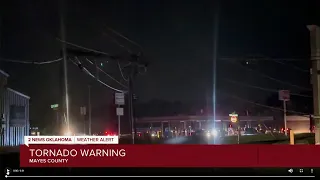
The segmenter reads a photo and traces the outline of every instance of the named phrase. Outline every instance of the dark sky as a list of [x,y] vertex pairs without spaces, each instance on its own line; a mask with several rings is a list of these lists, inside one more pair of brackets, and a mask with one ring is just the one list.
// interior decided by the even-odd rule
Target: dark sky
[[[66,1],[66,18],[67,41],[87,47],[116,55],[125,56],[127,52],[112,41],[114,37],[122,44],[136,52],[140,49],[107,30],[107,26],[123,34],[141,45],[146,57],[150,62],[147,73],[138,77],[136,91],[140,101],[147,101],[153,99],[160,99],[195,103],[204,102],[207,94],[212,91],[212,74],[214,15],[216,2],[199,0],[168,1],[148,0],[150,1],[126,0],[97,0],[93,1]],[[283,62],[290,65],[285,65],[271,61],[250,61],[248,66],[243,66],[240,60],[234,61],[219,59],[217,76],[218,82],[217,89],[253,101],[263,101],[271,93],[226,82],[224,78],[266,88],[279,89],[288,89],[297,93],[303,90],[276,82],[246,69],[251,68],[275,78],[303,87],[310,88],[308,73],[304,73],[293,68],[292,64],[308,71],[309,39],[306,24],[313,23],[317,16],[312,13],[312,7],[317,6],[311,1],[294,2],[290,1],[236,1],[224,0],[220,5],[220,14],[218,52],[219,57],[235,57],[240,59],[246,57],[297,58],[306,60],[297,62]],[[2,10],[1,39],[1,57],[6,58],[33,61],[45,61],[60,58],[60,43],[54,38],[59,36],[59,8],[58,1],[43,1],[3,0],[1,6]],[[60,63],[40,66],[1,62],[1,68],[10,73],[9,85],[13,88],[31,96],[31,118],[38,122],[42,119],[53,117],[49,105],[59,101],[61,88]],[[92,83],[93,111],[100,111],[112,102],[111,91],[91,79],[70,62],[69,67],[69,76],[72,113],[75,117],[79,112],[79,106],[87,103],[87,84]],[[103,67],[116,78],[121,79],[116,63],[110,61]],[[102,77],[105,82],[117,88],[122,87],[106,77]],[[217,100],[224,101],[221,95]]]

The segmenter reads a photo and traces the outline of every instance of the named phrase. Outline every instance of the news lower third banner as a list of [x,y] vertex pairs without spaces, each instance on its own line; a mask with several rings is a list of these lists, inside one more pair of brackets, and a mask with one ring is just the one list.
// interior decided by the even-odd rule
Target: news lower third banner
[[21,145],[20,150],[20,166],[23,167],[182,167],[277,167],[320,167],[320,146],[310,145],[214,145],[119,145],[117,137],[100,136],[80,137],[79,136],[63,137],[72,139],[58,139],[61,137],[43,137],[41,136],[37,138],[45,138],[43,139],[25,139],[26,145]]

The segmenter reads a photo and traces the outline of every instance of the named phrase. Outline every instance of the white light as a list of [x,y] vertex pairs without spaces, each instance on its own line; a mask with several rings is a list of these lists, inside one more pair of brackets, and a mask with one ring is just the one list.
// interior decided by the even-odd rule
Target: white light
[[212,131],[212,135],[215,136],[218,134],[217,130],[213,129]]
[[67,136],[72,136],[72,132],[71,131],[67,131],[67,133],[66,131],[64,135]]

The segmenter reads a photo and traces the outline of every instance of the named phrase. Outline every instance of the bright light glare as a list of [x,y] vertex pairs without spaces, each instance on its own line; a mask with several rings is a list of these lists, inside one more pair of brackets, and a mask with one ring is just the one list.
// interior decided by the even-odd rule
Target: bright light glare
[[213,129],[212,131],[212,135],[215,136],[218,134],[217,130]]
[[207,136],[208,137],[212,136],[211,135],[208,131]]
[[66,136],[72,136],[72,132],[71,131],[67,131],[63,134]]

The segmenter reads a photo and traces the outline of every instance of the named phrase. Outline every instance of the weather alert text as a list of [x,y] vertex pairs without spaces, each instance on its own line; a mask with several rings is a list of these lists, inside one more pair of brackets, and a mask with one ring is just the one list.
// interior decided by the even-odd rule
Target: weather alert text
[[[28,164],[67,164],[71,158],[84,157],[118,157],[120,158],[126,156],[126,152],[125,149],[117,148],[113,148],[107,145],[118,144],[118,136],[36,136],[25,136],[25,144],[28,149]],[[104,145],[102,149],[101,147],[93,148],[85,145]],[[50,148],[50,145],[57,145],[56,148]],[[73,148],[76,144],[77,148]]]

